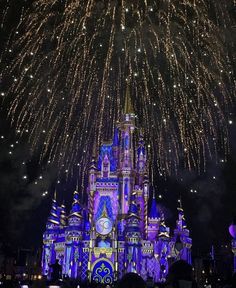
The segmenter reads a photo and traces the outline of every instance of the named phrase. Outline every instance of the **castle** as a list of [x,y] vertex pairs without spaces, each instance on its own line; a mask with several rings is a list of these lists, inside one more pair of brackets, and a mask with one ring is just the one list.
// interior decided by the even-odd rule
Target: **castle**
[[62,274],[82,280],[88,280],[104,283],[110,283],[120,278],[127,272],[134,272],[139,274],[145,279],[152,277],[154,281],[164,281],[168,270],[168,265],[175,260],[184,259],[191,264],[191,239],[187,228],[181,203],[178,206],[178,217],[173,234],[165,224],[164,214],[158,209],[154,194],[149,192],[147,152],[142,133],[139,133],[139,141],[135,142],[134,131],[136,134],[135,117],[129,98],[129,94],[127,91],[124,112],[115,130],[113,140],[109,143],[103,143],[100,148],[98,159],[93,156],[88,172],[88,200],[84,209],[79,200],[80,196],[78,192],[74,192],[72,207],[67,217],[64,205],[58,206],[56,199],[53,199],[51,211],[46,226],[46,230],[43,236],[42,274],[50,277],[50,265],[58,259],[62,267]]

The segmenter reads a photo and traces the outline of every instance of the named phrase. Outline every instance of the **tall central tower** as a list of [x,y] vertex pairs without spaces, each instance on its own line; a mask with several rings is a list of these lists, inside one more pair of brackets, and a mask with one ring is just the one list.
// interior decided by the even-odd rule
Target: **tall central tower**
[[135,120],[135,116],[131,102],[130,95],[129,85],[127,84],[125,103],[124,113],[123,113],[121,121],[118,127],[120,131],[120,144],[118,173],[120,173],[119,181],[120,191],[121,191],[120,198],[120,206],[122,215],[127,215],[129,206],[130,194],[134,187],[134,176],[135,172],[134,170],[135,166],[134,159],[134,140]]

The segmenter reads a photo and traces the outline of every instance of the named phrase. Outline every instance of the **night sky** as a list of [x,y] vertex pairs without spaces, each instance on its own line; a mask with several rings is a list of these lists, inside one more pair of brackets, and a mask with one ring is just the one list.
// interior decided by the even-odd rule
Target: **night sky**
[[[13,85],[8,68],[21,52],[22,47],[16,47],[12,54],[5,54],[15,42],[13,36],[22,16],[28,8],[31,14],[35,9],[32,5],[33,1],[3,1],[3,6],[7,8],[1,13],[0,44],[1,59],[0,72],[0,91],[1,95],[0,126],[0,241],[3,246],[9,246],[12,250],[22,247],[39,247],[42,242],[42,236],[50,209],[52,196],[56,188],[60,204],[63,200],[69,212],[73,192],[79,180],[81,196],[85,199],[86,175],[86,164],[89,160],[89,156],[80,159],[84,147],[79,147],[72,161],[69,156],[54,162],[50,160],[48,151],[42,156],[43,139],[40,138],[33,149],[31,144],[35,141],[37,132],[31,132],[35,128],[30,121],[23,124],[24,134],[18,131],[17,122],[9,111],[17,92],[22,93],[22,89],[10,89]],[[159,207],[165,212],[167,225],[174,227],[177,216],[177,201],[181,196],[186,219],[193,241],[193,250],[195,255],[209,253],[211,245],[218,247],[229,244],[230,238],[228,231],[228,226],[236,216],[236,124],[234,81],[230,81],[225,75],[225,89],[231,92],[230,101],[226,100],[225,93],[222,101],[227,108],[227,112],[222,108],[226,121],[214,120],[212,124],[217,134],[221,132],[224,123],[230,124],[225,127],[228,134],[228,140],[229,150],[220,147],[217,151],[217,157],[210,157],[206,155],[204,163],[200,162],[200,169],[192,167],[190,172],[182,162],[175,164],[176,173],[162,173],[163,166],[153,165],[154,175],[153,184],[151,188],[156,193]],[[228,7],[223,0],[222,9],[229,9],[229,25],[225,30],[229,41],[223,44],[228,47],[226,57],[230,63],[234,74],[236,69],[235,64],[235,36],[230,32],[235,31],[235,8],[233,4]],[[152,135],[155,139],[159,134],[150,131],[148,124],[151,116],[155,118],[152,110],[147,110],[147,117],[139,106],[149,105],[145,102],[140,102],[133,95],[135,110],[140,118],[146,132],[145,140],[148,144]],[[86,139],[87,131],[93,130],[99,122],[84,115],[87,126],[79,127],[82,137],[80,141],[85,144],[90,156],[94,138],[88,135],[89,144]],[[107,108],[111,115],[114,108],[114,118],[119,116],[124,102],[122,96],[120,102],[113,103]],[[24,105],[29,106],[33,99],[22,97],[19,105],[16,109],[19,116]],[[67,124],[60,119],[57,132],[58,140],[62,142],[61,132]],[[86,115],[80,105],[87,106],[84,98],[77,102],[77,112]],[[26,89],[37,90],[41,84],[40,79],[28,85]],[[52,43],[44,49],[50,56],[54,48]],[[149,157],[158,158],[154,148],[151,148]],[[69,95],[65,82],[61,81],[64,93]],[[206,128],[204,132],[204,138],[210,136],[211,130]],[[166,139],[162,141],[168,148],[174,146],[173,141],[169,147],[169,143]],[[217,110],[208,110],[217,117],[221,117]],[[49,146],[53,147],[53,142],[46,136]],[[222,93],[215,89],[216,99]],[[17,77],[17,69],[13,71],[12,77]],[[175,127],[181,119],[177,118],[173,125]],[[99,104],[91,100],[93,108]],[[46,108],[47,102],[41,101],[42,106]],[[80,118],[72,118],[73,122],[80,121]],[[54,117],[49,124],[57,123]],[[155,130],[158,125],[158,118],[154,124]],[[193,154],[198,158],[198,152],[193,150]],[[101,131],[106,130],[106,124],[104,124]],[[77,167],[78,163],[85,168],[83,169]],[[59,107],[55,113],[61,114]],[[109,123],[107,129],[113,131]],[[73,124],[68,129],[73,132]],[[106,138],[110,137],[112,133],[108,132]],[[156,142],[151,142],[151,147],[155,146]],[[55,75],[48,73],[53,80]],[[45,130],[39,126],[40,133]],[[143,12],[141,5],[137,9]],[[94,97],[95,89],[90,93]],[[66,155],[70,153],[65,147]],[[47,110],[43,110],[47,118]],[[112,83],[115,76],[111,75]],[[24,35],[21,26],[20,33]],[[67,72],[62,72],[64,78]],[[204,102],[204,107],[210,103]],[[118,3],[119,6],[121,1],[112,1]],[[45,80],[43,73],[40,77]],[[134,25],[130,19],[130,26]],[[43,71],[39,71],[38,78]],[[143,76],[148,77],[146,71]],[[141,75],[137,85],[141,82]],[[167,82],[171,85],[171,78]],[[159,63],[165,64],[162,59]],[[148,86],[148,91],[153,89]],[[170,157],[175,158],[175,153]],[[41,106],[37,106],[40,112]],[[31,63],[28,58],[27,64]],[[27,113],[26,118],[31,116]],[[116,121],[112,118],[111,123]],[[103,56],[97,54],[98,58]],[[85,176],[84,180],[80,179]]]

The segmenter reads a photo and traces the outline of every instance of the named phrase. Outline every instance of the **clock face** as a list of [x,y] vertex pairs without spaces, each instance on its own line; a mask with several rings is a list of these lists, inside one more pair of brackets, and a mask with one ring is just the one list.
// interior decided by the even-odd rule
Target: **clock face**
[[112,228],[112,223],[110,219],[105,217],[103,217],[99,219],[96,222],[96,230],[99,234],[104,235],[105,235],[111,232]]

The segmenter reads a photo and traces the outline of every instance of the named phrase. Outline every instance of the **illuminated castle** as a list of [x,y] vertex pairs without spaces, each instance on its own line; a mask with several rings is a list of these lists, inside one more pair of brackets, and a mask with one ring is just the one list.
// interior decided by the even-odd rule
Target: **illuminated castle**
[[88,197],[86,208],[82,207],[79,201],[79,193],[75,190],[71,211],[67,217],[64,206],[59,206],[54,198],[43,238],[42,273],[50,277],[50,265],[58,259],[62,267],[62,273],[70,277],[84,280],[88,279],[104,283],[109,283],[120,278],[125,272],[136,272],[144,278],[151,277],[156,281],[164,281],[168,270],[168,265],[176,259],[183,259],[191,263],[191,240],[189,236],[189,231],[186,227],[183,210],[180,203],[178,210],[178,218],[176,228],[171,235],[165,223],[164,215],[157,207],[154,193],[150,196],[149,189],[147,152],[144,144],[143,135],[139,133],[139,140],[136,144],[134,134],[135,128],[135,116],[131,107],[128,93],[126,93],[126,100],[124,112],[121,120],[115,130],[112,143],[105,143],[101,145],[98,160],[93,157],[88,173],[88,185],[87,189]]

